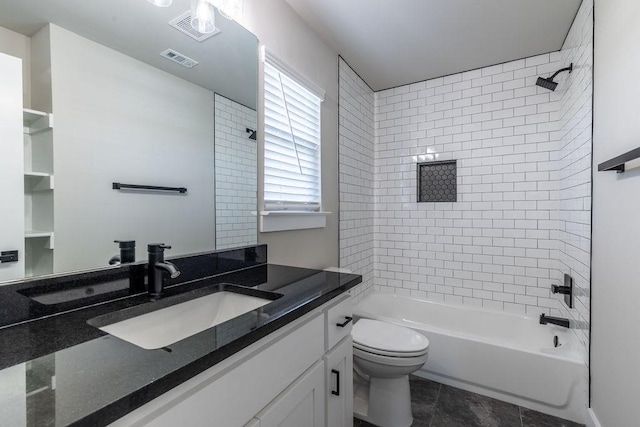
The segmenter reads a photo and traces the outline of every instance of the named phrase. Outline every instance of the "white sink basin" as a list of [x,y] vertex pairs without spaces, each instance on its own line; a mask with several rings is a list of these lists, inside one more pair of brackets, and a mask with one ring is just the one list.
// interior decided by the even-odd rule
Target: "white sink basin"
[[145,349],[158,349],[169,345],[272,302],[272,300],[225,291],[215,293],[164,308],[114,323],[100,327],[101,330]]

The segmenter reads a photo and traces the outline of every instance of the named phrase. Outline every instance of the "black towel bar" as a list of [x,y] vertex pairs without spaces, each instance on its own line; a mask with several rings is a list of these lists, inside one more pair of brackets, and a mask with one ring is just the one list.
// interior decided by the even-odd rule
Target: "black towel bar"
[[130,189],[148,190],[159,191],[167,191],[183,193],[187,193],[187,188],[181,187],[174,187],[154,186],[144,185],[126,184],[113,182],[113,190]]
[[598,171],[609,171],[614,170],[621,173],[625,172],[625,163],[636,159],[640,157],[640,147],[635,149],[614,158],[599,164],[598,167]]

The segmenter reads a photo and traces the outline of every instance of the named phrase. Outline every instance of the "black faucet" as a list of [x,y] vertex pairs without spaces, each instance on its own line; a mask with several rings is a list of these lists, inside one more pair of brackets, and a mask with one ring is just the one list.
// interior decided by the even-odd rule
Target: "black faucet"
[[540,316],[540,318],[539,323],[543,325],[549,324],[548,323],[557,325],[563,327],[568,328],[570,327],[570,323],[569,319],[547,316],[543,313]]
[[118,265],[135,262],[135,240],[125,241],[115,240],[114,243],[119,243],[119,247],[120,251],[119,255],[113,256],[109,261],[109,265]]
[[172,248],[162,243],[160,244],[148,244],[148,294],[153,299],[157,299],[161,297],[164,286],[164,274],[165,272],[169,274],[171,278],[175,278],[179,276],[180,272],[175,265],[164,260],[164,250]]

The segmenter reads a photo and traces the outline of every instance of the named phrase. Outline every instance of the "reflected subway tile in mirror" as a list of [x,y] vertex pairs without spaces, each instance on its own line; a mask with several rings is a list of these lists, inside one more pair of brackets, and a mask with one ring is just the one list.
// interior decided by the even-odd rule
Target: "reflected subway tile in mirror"
[[257,129],[257,111],[218,94],[215,94],[215,142],[216,248],[221,249],[257,244],[257,218],[256,214],[257,202],[257,141],[252,139],[250,130]]

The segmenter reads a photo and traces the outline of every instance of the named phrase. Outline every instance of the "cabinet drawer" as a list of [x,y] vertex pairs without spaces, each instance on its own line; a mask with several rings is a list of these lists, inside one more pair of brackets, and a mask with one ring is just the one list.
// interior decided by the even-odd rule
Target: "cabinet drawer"
[[353,323],[352,319],[353,311],[353,306],[352,297],[349,296],[337,304],[327,309],[326,316],[327,346],[327,350],[332,348],[345,337],[350,335]]

